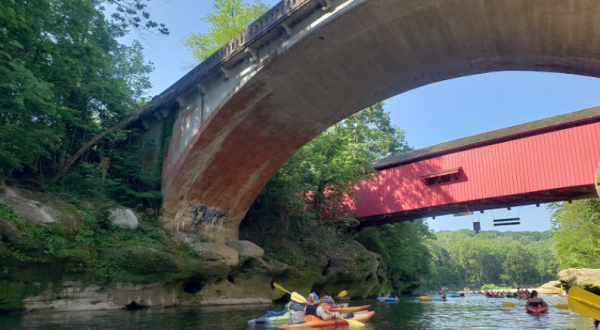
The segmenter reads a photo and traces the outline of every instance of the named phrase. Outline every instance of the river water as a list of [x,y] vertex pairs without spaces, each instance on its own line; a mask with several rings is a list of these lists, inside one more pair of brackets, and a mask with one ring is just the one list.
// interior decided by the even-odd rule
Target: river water
[[[468,294],[466,298],[449,298],[447,302],[421,302],[414,298],[404,298],[400,303],[378,303],[372,300],[358,301],[351,301],[351,305],[371,304],[376,313],[366,325],[365,330],[418,329],[593,329],[592,321],[571,311],[551,308],[547,314],[539,315],[529,315],[523,309],[524,300],[508,299],[493,299]],[[213,329],[236,330],[256,330],[269,329],[264,327],[248,327],[247,320],[259,317],[268,309],[283,309],[278,305],[262,305],[258,306],[232,306],[194,308],[190,307],[142,310],[130,312],[120,310],[87,312],[52,312],[20,313],[0,315],[0,330],[132,330],[136,329],[151,330],[184,330]],[[566,298],[554,296],[541,296],[550,305],[566,303]],[[516,303],[518,307],[506,308],[501,307],[503,301],[510,301]]]

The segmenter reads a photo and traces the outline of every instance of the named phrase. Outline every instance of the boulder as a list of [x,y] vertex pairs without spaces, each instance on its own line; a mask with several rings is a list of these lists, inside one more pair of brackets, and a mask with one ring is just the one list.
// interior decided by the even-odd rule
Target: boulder
[[13,243],[17,243],[21,237],[21,233],[17,227],[14,223],[8,220],[0,218],[0,238],[4,237],[8,241]]
[[[4,203],[11,206],[13,212],[15,212],[21,218],[28,223],[33,224],[39,224],[58,223],[61,217],[61,212],[54,208],[38,200],[28,199],[22,197],[21,190],[17,190],[12,188],[6,188],[6,194],[0,196],[0,203]],[[32,191],[33,196],[41,200],[42,198],[37,195],[41,193],[33,193]]]
[[537,288],[537,291],[541,294],[561,294],[563,291],[562,286],[560,281],[552,281],[542,285],[541,287]]
[[237,266],[239,261],[239,253],[225,244],[219,243],[194,243],[189,246],[196,252],[199,257],[205,260],[201,272],[204,275],[227,275],[229,271]]
[[596,294],[600,294],[600,269],[567,269],[559,272],[559,279],[563,287],[568,290],[572,287],[577,286]]
[[108,218],[112,225],[125,229],[136,229],[138,226],[138,218],[132,210],[125,208],[114,208],[109,210]]
[[249,241],[229,239],[227,241],[227,246],[237,251],[239,254],[240,259],[247,259],[254,258],[258,259],[264,257],[264,250],[255,244]]

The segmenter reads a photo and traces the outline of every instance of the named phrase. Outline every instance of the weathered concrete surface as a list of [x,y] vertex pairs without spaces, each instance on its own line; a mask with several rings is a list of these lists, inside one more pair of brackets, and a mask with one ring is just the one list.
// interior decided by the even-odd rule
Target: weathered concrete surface
[[[188,111],[182,111],[174,129],[170,149],[180,144],[179,152],[170,154],[169,166],[163,168],[164,218],[169,221],[167,228],[199,229],[190,225],[194,211],[205,205],[216,217],[202,218],[201,224],[209,230],[236,237],[238,225],[258,193],[272,175],[296,150],[334,123],[374,103],[415,88],[447,79],[488,72],[511,70],[546,71],[600,77],[600,1],[578,0],[366,0],[332,1],[335,7],[328,18],[294,26],[290,39],[276,47],[268,44],[250,71],[232,70],[227,89],[215,82],[211,83],[204,98],[219,101],[207,117],[193,109],[200,108],[204,99],[197,95],[182,103]],[[203,123],[190,131],[185,130],[195,120]]]

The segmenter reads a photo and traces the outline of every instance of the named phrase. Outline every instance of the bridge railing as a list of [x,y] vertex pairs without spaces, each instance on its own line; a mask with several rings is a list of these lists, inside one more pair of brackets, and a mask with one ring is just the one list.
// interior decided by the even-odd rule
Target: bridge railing
[[274,6],[266,13],[261,16],[230,41],[189,72],[159,95],[153,98],[151,102],[138,112],[138,116],[143,119],[150,116],[156,110],[167,103],[172,101],[179,95],[188,89],[193,88],[211,73],[223,66],[229,60],[241,53],[253,43],[270,31],[280,28],[281,24],[295,13],[311,3],[317,3],[321,4],[321,0],[283,0]]

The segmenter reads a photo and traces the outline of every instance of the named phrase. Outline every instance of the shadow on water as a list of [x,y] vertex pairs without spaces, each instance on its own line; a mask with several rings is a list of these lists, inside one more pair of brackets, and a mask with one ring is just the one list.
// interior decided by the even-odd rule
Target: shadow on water
[[[570,311],[550,308],[549,313],[540,315],[529,315],[524,310],[524,301],[513,299],[493,299],[468,294],[466,298],[451,298],[446,302],[421,302],[413,298],[404,298],[398,303],[378,303],[372,300],[366,301],[351,301],[352,305],[372,304],[372,310],[376,311],[375,315],[367,324],[366,330],[418,329],[573,329],[592,330],[592,321]],[[117,330],[129,329],[158,330],[194,330],[205,329],[248,330],[269,329],[269,327],[248,327],[247,320],[259,317],[269,309],[282,310],[284,305],[256,305],[254,306],[222,306],[195,308],[187,307],[164,309],[148,309],[129,312],[124,310],[87,312],[54,312],[20,313],[0,315],[0,330]],[[566,299],[554,296],[541,296],[551,305],[566,303]],[[506,308],[501,307],[503,301],[510,301],[516,303],[518,307]]]

